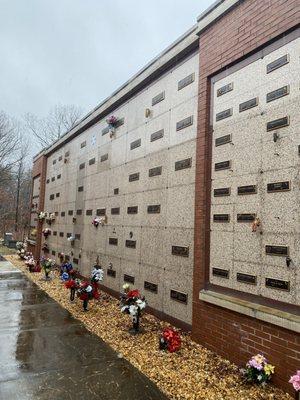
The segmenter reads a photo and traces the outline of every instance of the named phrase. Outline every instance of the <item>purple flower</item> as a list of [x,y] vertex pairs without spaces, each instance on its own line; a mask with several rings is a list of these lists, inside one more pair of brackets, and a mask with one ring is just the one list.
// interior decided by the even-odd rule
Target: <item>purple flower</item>
[[296,374],[290,378],[289,383],[291,383],[293,386],[295,390],[296,391],[300,391],[300,370],[298,370]]

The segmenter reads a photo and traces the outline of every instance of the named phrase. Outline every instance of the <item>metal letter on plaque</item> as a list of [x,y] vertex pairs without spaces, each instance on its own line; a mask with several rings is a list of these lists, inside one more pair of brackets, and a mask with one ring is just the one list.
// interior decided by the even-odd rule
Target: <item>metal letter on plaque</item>
[[189,247],[177,246],[172,246],[172,255],[174,255],[184,257],[189,257]]
[[290,291],[290,283],[291,282],[282,280],[271,278],[265,278],[265,286],[269,288],[274,289],[286,291]]
[[218,268],[212,268],[212,275],[215,276],[223,278],[229,279],[229,270],[222,269]]
[[286,191],[289,191],[290,189],[290,182],[288,181],[283,181],[285,182],[281,182],[271,183],[267,184],[267,192],[270,193]]
[[229,83],[229,84],[223,86],[217,90],[217,97],[219,97],[233,90],[233,83]]
[[265,247],[266,254],[269,255],[277,256],[281,256],[285,257],[289,255],[289,249],[287,246],[267,245]]

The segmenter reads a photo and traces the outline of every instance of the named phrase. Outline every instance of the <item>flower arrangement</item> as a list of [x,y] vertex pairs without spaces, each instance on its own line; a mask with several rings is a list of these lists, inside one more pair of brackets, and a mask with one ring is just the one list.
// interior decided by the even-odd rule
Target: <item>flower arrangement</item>
[[17,253],[20,258],[21,259],[25,259],[26,255],[26,250],[27,246],[26,243],[20,242],[18,242],[16,243]]
[[72,243],[70,244],[74,243],[75,239],[75,236],[72,235],[70,236],[66,239],[70,242]]
[[132,319],[133,327],[130,331],[130,333],[135,334],[139,333],[139,323],[140,317],[143,311],[146,307],[146,302],[145,297],[142,297],[138,289],[131,290],[129,285],[125,284],[123,287],[124,292],[121,296],[121,312],[125,313],[130,315]]
[[171,328],[165,328],[162,332],[160,336],[159,342],[159,346],[160,350],[167,350],[172,353],[177,351],[180,349],[181,345],[181,340],[180,336],[178,332]]
[[22,242],[17,242],[16,245],[17,250],[20,250],[25,248],[25,244]]
[[63,252],[59,252],[58,254],[58,258],[61,260],[64,259],[65,256]]
[[55,220],[55,214],[53,213],[51,213],[47,215],[46,217],[46,221],[50,226]]
[[30,235],[34,237],[37,235],[37,230],[38,229],[34,228],[30,231]]
[[42,247],[42,251],[47,252],[49,252],[49,247],[47,243],[44,243]]
[[26,254],[25,249],[21,248],[23,249],[18,250],[17,253],[20,259],[25,259]]
[[300,390],[300,370],[297,370],[296,374],[292,376],[291,377],[289,381],[289,383],[291,383],[292,384],[294,389],[297,393],[299,396]]
[[266,358],[262,354],[257,354],[248,361],[246,365],[246,369],[242,370],[242,372],[247,381],[259,384],[264,385],[270,380],[274,372],[275,367],[268,363]]
[[44,234],[45,239],[47,239],[47,237],[51,234],[51,230],[48,228],[46,228],[42,230],[43,236]]
[[36,263],[33,257],[32,253],[28,253],[24,256],[25,262],[25,266],[26,264],[30,272],[34,272],[34,268],[36,267]]
[[47,279],[49,278],[49,274],[51,270],[55,265],[55,260],[53,260],[50,258],[48,258],[42,257],[40,262],[42,267],[44,270],[45,274],[45,278]]
[[102,216],[104,217],[95,217],[92,221],[92,225],[96,227],[96,229],[99,225],[103,226],[106,222],[107,220],[106,216]]
[[110,128],[111,127],[115,127],[118,121],[117,117],[116,117],[113,115],[112,115],[106,119],[106,121]]
[[252,228],[252,232],[256,232],[258,228],[261,224],[261,222],[259,218],[257,216],[252,223],[251,228]]
[[42,221],[46,218],[47,214],[46,212],[42,211],[38,214],[38,218],[41,222]]

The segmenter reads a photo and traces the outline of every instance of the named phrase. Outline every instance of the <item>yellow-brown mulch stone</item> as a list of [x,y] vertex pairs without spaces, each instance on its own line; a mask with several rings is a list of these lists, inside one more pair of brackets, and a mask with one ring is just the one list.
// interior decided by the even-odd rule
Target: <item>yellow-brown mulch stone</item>
[[190,334],[182,332],[182,349],[178,352],[173,354],[158,350],[158,339],[160,331],[168,324],[148,314],[143,315],[141,322],[144,331],[141,335],[131,336],[128,332],[128,328],[132,325],[129,316],[121,313],[116,299],[104,294],[99,301],[89,301],[89,312],[85,313],[82,310],[82,302],[78,299],[72,304],[69,300],[69,292],[64,286],[56,273],[52,273],[52,280],[47,282],[43,279],[43,273],[29,273],[23,261],[16,256],[5,256],[8,260],[21,269],[28,277],[79,320],[92,332],[97,335],[107,343],[117,352],[152,380],[170,399],[181,400],[293,400],[290,396],[279,389],[269,385],[265,388],[254,386],[244,383],[240,376],[238,367],[191,340]]

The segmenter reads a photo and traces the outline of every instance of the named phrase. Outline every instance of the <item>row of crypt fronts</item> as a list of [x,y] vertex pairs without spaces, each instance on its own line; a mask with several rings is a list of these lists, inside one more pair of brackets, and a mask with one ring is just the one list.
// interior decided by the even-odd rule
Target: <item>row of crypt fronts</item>
[[[276,368],[275,383],[289,390],[288,378],[299,368],[300,358],[300,180],[299,176],[300,160],[300,1],[219,0],[200,16],[192,28],[85,117],[59,140],[34,158],[33,174],[30,248],[38,258],[46,241],[49,256],[59,261],[58,253],[64,253],[84,276],[89,276],[92,266],[98,258],[105,271],[104,288],[116,296],[126,281],[140,290],[147,296],[150,312],[182,328],[192,330],[193,339],[239,365],[243,364],[254,354],[262,351]],[[38,211],[53,213],[56,219],[50,225],[37,219]],[[48,227],[52,233],[45,240],[41,230]],[[95,217],[102,221],[97,228],[91,223]]]

